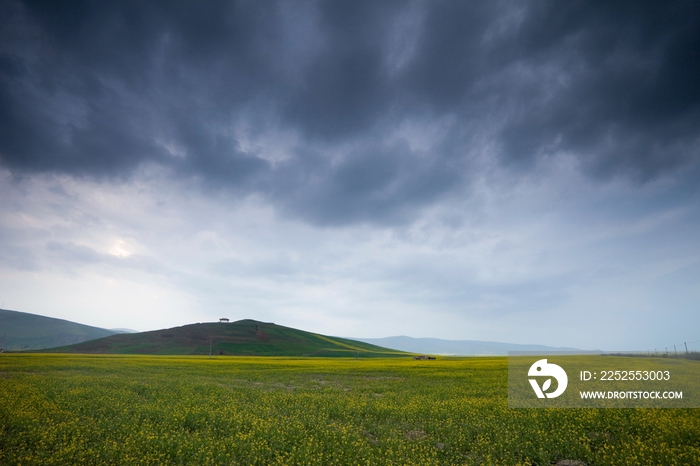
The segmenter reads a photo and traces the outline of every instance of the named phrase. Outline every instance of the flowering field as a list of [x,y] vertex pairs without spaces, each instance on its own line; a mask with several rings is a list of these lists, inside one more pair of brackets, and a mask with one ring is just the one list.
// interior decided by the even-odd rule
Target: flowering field
[[477,358],[429,361],[402,359],[318,359],[144,356],[40,355],[0,354],[0,464],[309,464],[313,465],[438,464],[552,464],[564,459],[580,460],[589,465],[700,464],[700,410],[640,409],[515,409],[507,408],[507,358]]

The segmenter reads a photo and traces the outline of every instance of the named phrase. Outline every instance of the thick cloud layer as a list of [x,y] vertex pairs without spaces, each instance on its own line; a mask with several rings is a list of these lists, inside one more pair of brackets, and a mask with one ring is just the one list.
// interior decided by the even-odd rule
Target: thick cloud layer
[[319,223],[400,222],[414,208],[431,204],[470,183],[486,159],[514,170],[530,170],[540,159],[566,154],[575,157],[587,174],[605,179],[619,175],[646,182],[695,164],[698,160],[700,109],[700,6],[693,2],[344,2],[22,2],[2,1],[0,31],[0,162],[15,173],[59,172],[81,176],[121,178],[150,163],[166,167],[174,176],[195,178],[209,189],[263,195],[286,211]]
[[97,325],[145,330],[228,317],[255,318],[324,333],[379,337],[395,334],[613,349],[644,349],[696,339],[699,265],[700,188],[698,75],[700,7],[692,2],[455,2],[451,1],[411,2],[80,2],[0,0],[0,261],[0,296],[7,307]]

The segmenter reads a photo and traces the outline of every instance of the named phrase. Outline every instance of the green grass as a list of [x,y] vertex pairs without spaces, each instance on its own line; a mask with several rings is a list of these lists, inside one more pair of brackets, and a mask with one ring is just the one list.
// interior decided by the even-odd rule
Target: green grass
[[131,334],[119,334],[100,339],[69,346],[51,349],[47,352],[74,353],[115,354],[190,355],[206,355],[210,353],[219,355],[310,356],[333,357],[381,357],[406,356],[406,353],[352,340],[326,336],[274,324],[248,320],[243,320],[231,323],[203,323],[161,330]]
[[508,409],[507,404],[507,358],[480,358],[428,361],[399,359],[203,357],[24,354],[0,354],[0,464],[302,464],[323,465],[528,464],[549,465],[561,459],[579,459],[589,465],[700,464],[700,413],[694,409]]

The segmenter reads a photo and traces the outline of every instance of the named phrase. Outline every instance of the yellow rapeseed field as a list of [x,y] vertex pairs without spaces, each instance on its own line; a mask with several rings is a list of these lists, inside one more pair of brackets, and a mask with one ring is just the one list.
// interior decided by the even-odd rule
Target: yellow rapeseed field
[[416,361],[409,359],[314,359],[222,357],[214,358],[186,357],[0,354],[0,464],[15,465],[110,464],[277,465],[409,465],[462,464],[549,465],[564,459],[579,460],[589,465],[700,465],[700,409],[508,409],[507,404],[507,358],[474,358]]

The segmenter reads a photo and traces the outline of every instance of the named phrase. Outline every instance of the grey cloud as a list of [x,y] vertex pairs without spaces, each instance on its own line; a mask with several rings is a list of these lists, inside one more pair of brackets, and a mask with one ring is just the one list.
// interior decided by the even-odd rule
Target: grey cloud
[[[322,224],[405,221],[416,211],[469,184],[475,168],[470,158],[486,144],[497,149],[498,163],[528,171],[539,157],[564,152],[574,155],[592,177],[621,175],[646,181],[697,162],[699,145],[700,82],[700,7],[690,2],[466,2],[247,3],[127,2],[7,2],[2,3],[0,47],[0,163],[16,173],[59,172],[98,177],[128,177],[145,162],[163,165],[177,176],[198,178],[208,190],[261,194],[289,213]],[[274,165],[255,149],[245,149],[232,127],[234,121],[247,121],[253,133],[290,131],[299,137],[284,164]],[[408,121],[429,123],[445,117],[452,118],[454,129],[430,142],[425,155],[382,138]]]
[[310,155],[302,168],[296,162],[283,171],[287,179],[291,178],[296,188],[280,183],[280,188],[276,190],[277,202],[314,223],[327,224],[351,222],[374,222],[382,224],[390,224],[403,221],[414,216],[413,210],[438,199],[465,178],[465,165],[458,157],[452,160],[445,156],[428,156],[412,150],[404,143],[400,142],[390,146],[379,143],[369,143],[358,147],[336,164],[331,164],[321,156]]
[[60,259],[60,263],[64,269],[72,273],[74,269],[84,265],[105,265],[116,268],[124,268],[143,271],[159,275],[167,274],[166,268],[161,262],[154,258],[137,254],[133,254],[126,257],[119,257],[99,252],[90,247],[69,242],[49,241],[46,245],[46,249],[56,258]]
[[209,270],[215,274],[221,276],[258,277],[263,276],[267,278],[273,277],[277,279],[282,277],[293,278],[299,278],[307,265],[294,260],[287,255],[278,253],[275,257],[259,259],[254,262],[230,259],[216,262],[209,266]]
[[35,271],[40,269],[35,255],[30,249],[23,247],[11,245],[4,245],[0,254],[0,262],[5,266],[22,271]]
[[534,30],[534,20],[525,22],[522,46],[539,53],[530,53],[520,67],[534,77],[542,79],[516,95],[513,113],[501,132],[505,156],[514,159],[530,159],[540,154],[559,150],[572,152],[581,158],[591,173],[602,177],[627,173],[645,180],[698,159],[699,143],[697,130],[700,114],[700,93],[692,83],[699,79],[700,34],[696,26],[700,18],[700,7],[686,2],[660,4],[652,2],[631,4],[617,3],[595,5],[559,3],[550,12],[542,12],[541,22],[548,25],[544,32]]
[[73,243],[51,241],[46,244],[46,249],[62,258],[72,262],[93,263],[101,262],[104,255],[100,254],[93,249],[86,246],[77,245]]

